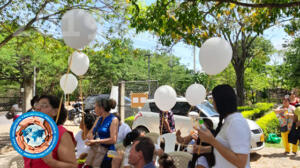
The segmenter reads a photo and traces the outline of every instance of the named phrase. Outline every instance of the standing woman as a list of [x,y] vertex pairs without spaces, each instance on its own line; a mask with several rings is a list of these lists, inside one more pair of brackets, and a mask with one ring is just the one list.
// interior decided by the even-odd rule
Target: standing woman
[[[70,168],[77,167],[77,164],[75,154],[75,145],[76,143],[72,132],[69,131],[64,128],[63,125],[66,120],[67,116],[67,112],[62,103],[57,123],[59,134],[59,136],[57,144],[53,151],[48,155],[43,158],[39,159],[34,159],[24,158],[24,162],[25,168]],[[38,102],[35,106],[35,110],[39,111],[50,116],[55,122],[58,111],[60,103],[59,99],[57,97],[49,95],[44,95],[40,97]]]
[[[220,114],[219,118],[219,122],[218,126],[216,130],[216,137],[207,129],[202,128],[198,129],[199,136],[202,141],[211,144],[213,147],[213,152],[215,156],[215,168],[231,168],[235,167],[246,168],[250,168],[250,147],[251,133],[248,124],[246,120],[237,110],[237,99],[234,91],[232,87],[228,85],[219,85],[214,88],[212,92],[213,100],[213,104],[216,111]],[[211,147],[202,146],[200,152],[211,152]]]
[[[115,152],[115,147],[114,145],[117,141],[118,131],[118,127],[119,123],[117,118],[112,114],[111,115],[110,110],[115,108],[116,104],[115,100],[111,99],[105,99],[98,97],[97,99],[96,97],[95,110],[96,114],[98,118],[95,123],[88,136],[88,140],[86,144],[91,146],[94,145],[101,145],[109,150],[114,150]],[[100,167],[103,168],[110,168],[112,159],[107,157],[107,153],[104,158]],[[98,135],[100,139],[94,139],[94,135]]]

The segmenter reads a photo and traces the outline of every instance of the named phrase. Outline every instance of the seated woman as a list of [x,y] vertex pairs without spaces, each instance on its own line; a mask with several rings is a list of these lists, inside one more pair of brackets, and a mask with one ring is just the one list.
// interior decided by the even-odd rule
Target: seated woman
[[[85,113],[83,120],[81,120],[80,126],[79,126],[81,130],[76,134],[75,139],[77,143],[76,147],[77,151],[76,154],[76,158],[78,161],[83,160],[87,157],[87,154],[90,148],[89,146],[85,145],[85,142],[87,142],[87,135],[88,133],[91,129],[92,128],[96,118],[95,117],[93,114],[87,113],[86,115]],[[84,165],[82,164],[80,162],[78,167],[80,168]]]

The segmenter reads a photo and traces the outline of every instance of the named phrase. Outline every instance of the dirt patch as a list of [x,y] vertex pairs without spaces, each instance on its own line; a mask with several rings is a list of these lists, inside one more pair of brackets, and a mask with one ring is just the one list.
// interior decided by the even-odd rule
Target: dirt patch
[[6,153],[14,150],[14,148],[12,147],[9,135],[9,133],[0,133],[0,155],[2,155]]
[[291,154],[293,153],[286,155],[284,153],[284,149],[282,148],[272,148],[268,147],[261,150],[256,153],[250,155],[251,161],[250,163],[251,167],[252,168],[299,168],[300,166],[300,152],[297,153],[297,155]]

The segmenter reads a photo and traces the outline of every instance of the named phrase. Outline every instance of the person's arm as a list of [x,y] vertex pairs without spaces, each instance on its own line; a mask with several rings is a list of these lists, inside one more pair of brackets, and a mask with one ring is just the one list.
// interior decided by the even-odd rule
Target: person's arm
[[244,168],[246,166],[248,157],[248,154],[239,154],[235,153],[228,148],[224,147],[220,142],[218,142],[214,137],[211,142],[211,145],[215,147],[222,156],[228,161],[237,167],[242,168]]
[[[226,147],[216,140],[212,133],[207,129],[198,129],[198,134],[202,141],[210,144],[228,161],[232,164],[238,167],[244,168],[246,166],[249,153],[250,153],[250,133],[247,123],[243,122],[240,121],[242,120],[234,120],[228,128],[231,132],[227,132],[227,135],[229,143],[231,147],[231,149]],[[249,134],[245,133],[249,131],[249,133]]]
[[165,118],[163,122],[164,125],[170,134],[172,131],[170,127],[167,119]]
[[50,154],[43,158],[43,160],[49,167],[54,168],[77,168],[77,163],[75,155],[75,147],[74,143],[69,143],[73,141],[70,134],[66,132],[62,135],[60,143],[58,149],[58,158],[59,160],[54,159],[52,155],[52,151]]
[[183,137],[181,135],[181,131],[179,130],[177,130],[176,134],[176,138],[177,142],[181,143],[186,145],[187,144],[192,140],[192,136],[190,135]]

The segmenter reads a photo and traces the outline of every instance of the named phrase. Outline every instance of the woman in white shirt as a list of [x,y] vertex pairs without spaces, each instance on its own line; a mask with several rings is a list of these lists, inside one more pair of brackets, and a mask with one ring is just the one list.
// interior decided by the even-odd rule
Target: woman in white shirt
[[[234,91],[232,87],[228,85],[219,85],[214,88],[212,92],[213,98],[213,103],[214,107],[220,115],[219,118],[219,122],[218,126],[216,130],[216,138],[208,129],[198,129],[198,133],[202,141],[208,143],[212,145],[216,161],[214,167],[217,168],[231,168],[235,167],[244,168],[250,168],[250,161],[251,133],[248,125],[246,120],[237,110],[237,99]],[[212,148],[210,147],[200,146],[200,151],[204,153],[211,152]]]
[[75,139],[77,143],[76,148],[76,158],[79,159],[85,159],[87,156],[88,151],[90,148],[89,146],[85,145],[85,143],[88,139],[87,140],[87,135],[90,129],[92,128],[96,118],[95,117],[93,114],[85,114],[84,116],[84,120],[81,120],[80,126],[79,126],[81,130],[76,134]]

